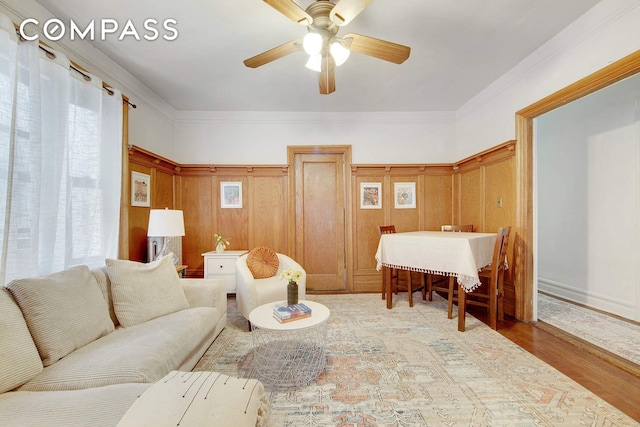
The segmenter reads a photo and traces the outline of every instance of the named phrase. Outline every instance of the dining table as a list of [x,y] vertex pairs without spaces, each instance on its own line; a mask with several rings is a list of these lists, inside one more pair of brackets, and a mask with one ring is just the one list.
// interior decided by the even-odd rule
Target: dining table
[[[460,290],[466,292],[471,292],[481,284],[478,273],[481,268],[491,265],[496,238],[496,233],[459,232],[423,231],[413,231],[381,235],[375,258],[377,262],[376,269],[380,270],[384,267],[455,277]],[[387,280],[385,289],[387,308],[392,309],[391,280]],[[460,313],[462,306],[458,304],[458,316],[464,316],[464,312]]]

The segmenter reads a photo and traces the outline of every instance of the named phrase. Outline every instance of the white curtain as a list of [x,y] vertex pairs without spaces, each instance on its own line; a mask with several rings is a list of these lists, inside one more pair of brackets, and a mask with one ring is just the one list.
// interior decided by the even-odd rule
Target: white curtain
[[121,171],[122,137],[122,97],[117,90],[112,96],[102,88],[102,81],[94,76],[88,81],[79,73],[69,68],[69,60],[63,55],[55,51],[55,58],[50,58],[36,44],[17,42],[13,26],[8,18],[0,15],[0,281],[5,284],[16,278],[36,276],[62,270],[74,265],[85,264],[94,267],[103,265],[106,257],[117,258]]

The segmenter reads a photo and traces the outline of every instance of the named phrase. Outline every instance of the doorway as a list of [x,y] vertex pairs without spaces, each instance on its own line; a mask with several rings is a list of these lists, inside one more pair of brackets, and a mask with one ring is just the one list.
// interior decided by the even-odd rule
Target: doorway
[[294,245],[292,252],[294,257],[304,268],[307,274],[306,289],[311,292],[344,292],[348,290],[347,255],[348,250],[347,239],[349,223],[348,218],[349,195],[347,181],[347,169],[350,165],[351,153],[351,146],[303,146],[299,147],[289,147],[290,185],[294,196],[292,202],[291,229]]

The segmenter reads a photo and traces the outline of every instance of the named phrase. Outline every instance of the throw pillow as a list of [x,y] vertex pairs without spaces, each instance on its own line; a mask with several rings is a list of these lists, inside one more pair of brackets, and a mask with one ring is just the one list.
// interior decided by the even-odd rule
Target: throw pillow
[[273,277],[277,273],[279,266],[279,260],[276,252],[265,246],[252,249],[247,256],[246,263],[254,278],[259,279]]
[[7,290],[0,287],[0,394],[11,390],[23,384],[42,372],[43,366],[37,349],[30,334],[21,311]]
[[114,325],[109,316],[108,308],[95,279],[87,266],[77,266],[64,271],[40,277],[15,280],[6,286],[20,307],[44,365],[48,366],[75,350],[113,331]]
[[188,302],[173,263],[173,254],[169,254],[159,260],[148,263],[142,263],[131,261],[110,259],[106,260],[107,271],[111,282],[112,297],[115,313],[121,326],[129,327],[168,314],[189,308]]

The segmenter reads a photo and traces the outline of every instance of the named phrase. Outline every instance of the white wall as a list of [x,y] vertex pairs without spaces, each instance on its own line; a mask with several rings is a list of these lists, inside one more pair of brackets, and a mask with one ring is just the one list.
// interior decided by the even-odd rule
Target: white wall
[[640,77],[635,76],[542,116],[536,120],[537,200],[539,289],[569,299],[634,320],[640,319]]
[[503,142],[515,139],[515,112],[635,51],[640,49],[640,0],[603,0],[588,12],[493,83],[459,109],[457,115],[456,158],[461,159]]
[[178,112],[176,124],[176,162],[186,164],[194,163],[227,164],[287,164],[287,145],[352,145],[353,163],[359,164],[414,163],[442,163],[455,161],[455,112],[393,113],[295,113],[279,112],[275,113],[261,112]]
[[[174,122],[176,111],[138,80],[113,61],[92,46],[89,42],[76,40],[72,42],[63,39],[58,42],[46,41],[49,45],[65,54],[72,60],[117,89],[130,98],[130,102],[137,104],[137,109],[129,108],[129,143],[143,147],[153,152],[173,160],[175,153]],[[0,11],[10,17],[15,23],[19,23],[26,18],[37,18],[41,23],[52,17],[51,13],[33,0],[0,0]]]

